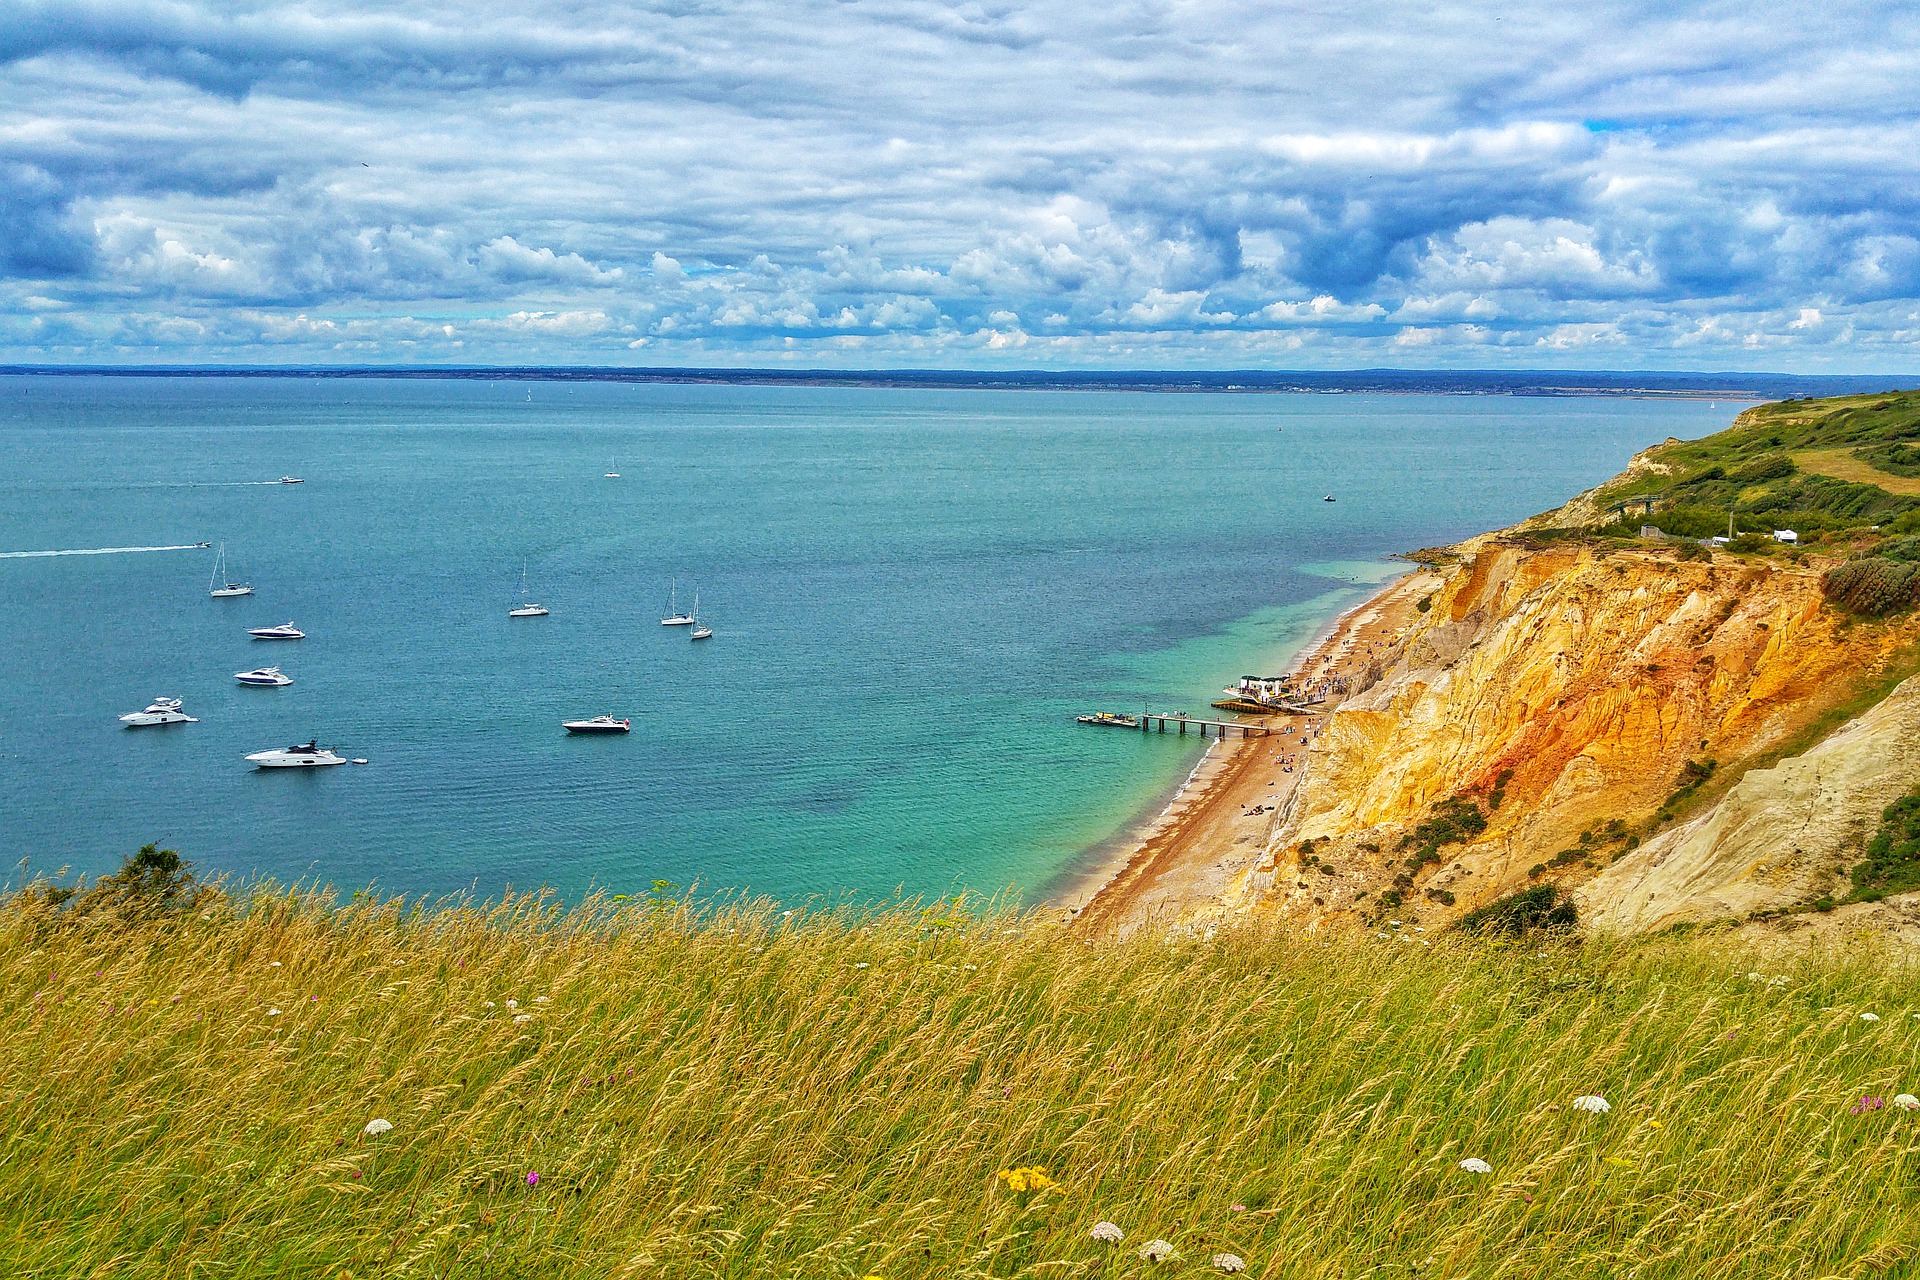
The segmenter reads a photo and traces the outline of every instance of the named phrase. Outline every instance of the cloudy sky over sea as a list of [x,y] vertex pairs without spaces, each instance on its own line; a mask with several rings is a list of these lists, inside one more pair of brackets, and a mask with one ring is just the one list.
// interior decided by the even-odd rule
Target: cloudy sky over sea
[[1896,3],[1397,4],[784,2],[292,4],[14,1],[0,20],[0,360],[15,362],[520,363],[1000,367],[1565,367],[1910,372],[1920,365],[1920,10]]

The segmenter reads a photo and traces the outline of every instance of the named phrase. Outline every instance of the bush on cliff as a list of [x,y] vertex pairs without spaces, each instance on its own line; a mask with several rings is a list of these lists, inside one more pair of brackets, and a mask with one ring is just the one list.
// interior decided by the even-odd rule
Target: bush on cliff
[[1851,870],[1853,886],[1851,901],[1874,901],[1891,894],[1920,890],[1920,786],[1884,810],[1878,830],[1868,844],[1864,859]]
[[1572,930],[1577,924],[1577,911],[1571,900],[1562,897],[1556,885],[1548,883],[1509,895],[1459,917],[1453,928],[1469,934],[1517,937],[1539,930]]
[[[1246,1258],[1249,1274],[1316,1280],[1388,1274],[1575,1280],[1895,1274],[1920,1231],[1913,1153],[1920,1115],[1858,1102],[1917,1089],[1911,1039],[1914,964],[1869,946],[1824,960],[1759,960],[1723,938],[1559,947],[1490,945],[1471,936],[1306,938],[1231,926],[1208,938],[1150,929],[1125,942],[954,901],[861,914],[593,899],[565,911],[540,898],[422,910],[405,901],[339,903],[268,888],[171,916],[69,915],[26,893],[0,905],[8,1070],[0,1078],[7,1193],[0,1201],[0,1275],[38,1276],[793,1278],[1200,1275],[1215,1252]],[[1161,1237],[1185,1258],[1146,1269],[1135,1250]],[[1118,1248],[1089,1234],[1103,1220],[1126,1233]],[[1567,1105],[1598,1093],[1610,1116]]]
[[1856,614],[1876,617],[1902,611],[1920,602],[1920,562],[1897,560],[1874,555],[1849,560],[1826,572],[1821,579],[1822,592],[1827,599]]

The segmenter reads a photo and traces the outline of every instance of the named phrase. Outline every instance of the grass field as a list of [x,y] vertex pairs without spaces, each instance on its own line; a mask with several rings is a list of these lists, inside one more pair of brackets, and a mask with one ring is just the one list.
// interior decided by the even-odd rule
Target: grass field
[[[166,913],[81,915],[26,894],[0,905],[6,1041],[0,1271],[11,1276],[312,1276],[1033,1277],[1215,1274],[1215,1254],[1266,1277],[1747,1277],[1914,1275],[1920,1241],[1920,1116],[1894,1099],[1920,1090],[1920,986],[1907,959],[1870,952],[1770,965],[1708,937],[1615,945],[1389,936],[1317,940],[1228,931],[1209,940],[1102,942],[1029,918],[941,904],[858,917],[594,901],[564,913],[536,900],[439,909],[263,892]],[[1137,1251],[1159,1238],[1179,1257],[1150,1264]],[[1574,1109],[1576,1095],[1604,1095],[1606,1114]],[[1089,1236],[1104,1221],[1126,1233],[1116,1245]]]
[[1855,483],[1874,485],[1896,495],[1920,496],[1920,477],[1909,477],[1890,474],[1854,456],[1854,451],[1845,448],[1801,451],[1791,455],[1800,470],[1815,474],[1825,475]]

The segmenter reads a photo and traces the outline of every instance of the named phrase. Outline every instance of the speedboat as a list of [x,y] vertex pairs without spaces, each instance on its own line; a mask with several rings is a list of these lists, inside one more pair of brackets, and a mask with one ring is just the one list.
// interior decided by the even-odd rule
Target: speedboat
[[1323,501],[1329,503],[1335,502],[1337,500],[1330,494],[1328,494],[1323,497]]
[[276,665],[246,672],[236,673],[234,678],[243,685],[263,687],[282,687],[290,685],[294,682],[282,673]]
[[197,719],[183,714],[181,700],[174,698],[158,697],[142,711],[123,715],[119,719],[129,727],[137,727],[183,723],[197,723]]
[[305,633],[297,629],[292,622],[282,625],[250,629],[248,633],[252,638],[260,640],[296,640],[305,638]]
[[284,485],[290,485],[304,483],[304,478],[289,476],[282,476],[278,482]]
[[626,733],[630,732],[630,721],[626,719],[616,719],[609,714],[597,716],[589,719],[573,720],[563,722],[563,727],[568,733],[583,734],[595,734]]
[[248,754],[245,759],[260,768],[306,768],[345,764],[348,760],[329,749],[320,747],[313,740],[306,744]]

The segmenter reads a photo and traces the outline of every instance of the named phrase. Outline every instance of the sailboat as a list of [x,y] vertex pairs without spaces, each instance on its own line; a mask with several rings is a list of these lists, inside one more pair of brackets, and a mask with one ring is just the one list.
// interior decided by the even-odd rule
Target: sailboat
[[217,553],[216,561],[210,581],[210,597],[215,598],[227,598],[251,595],[254,591],[250,584],[238,583],[225,580],[224,542]]
[[609,471],[606,473],[604,478],[620,478],[620,474],[617,469],[617,464],[615,459],[610,457]]
[[688,619],[693,628],[690,634],[690,640],[697,641],[711,638],[713,634],[711,627],[704,625],[698,621],[698,597],[697,592],[694,605]]
[[508,617],[537,617],[549,615],[549,611],[544,605],[530,601],[527,583],[527,571],[526,564],[523,560],[523,575],[519,604],[508,611]]
[[693,615],[689,613],[681,613],[677,608],[677,579],[670,584],[670,602],[668,615],[661,619],[661,626],[675,626],[692,625],[695,620]]

